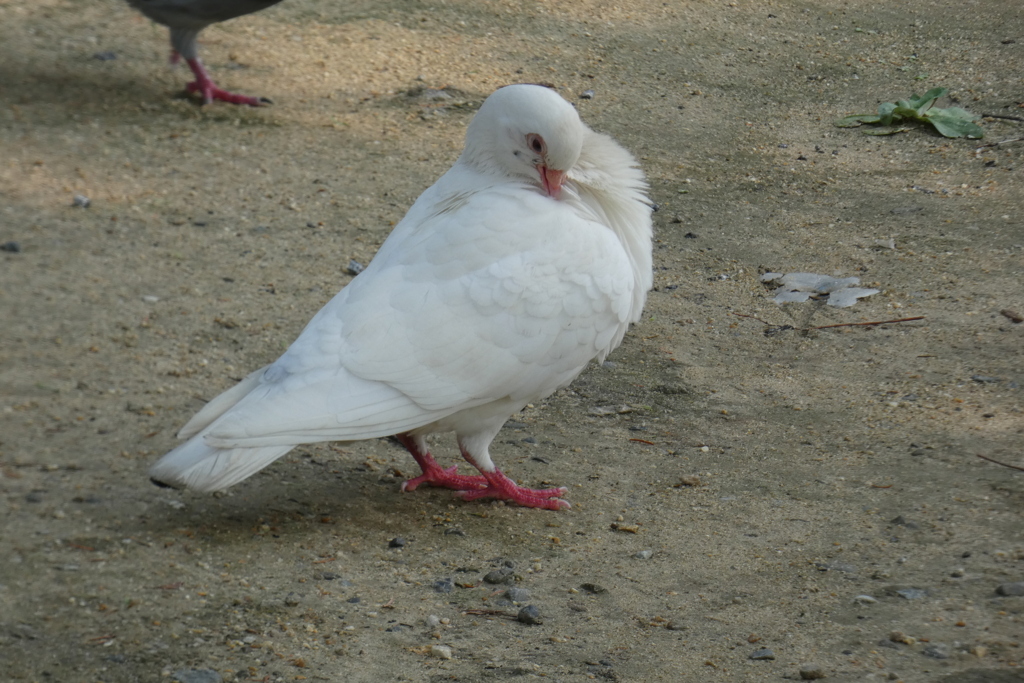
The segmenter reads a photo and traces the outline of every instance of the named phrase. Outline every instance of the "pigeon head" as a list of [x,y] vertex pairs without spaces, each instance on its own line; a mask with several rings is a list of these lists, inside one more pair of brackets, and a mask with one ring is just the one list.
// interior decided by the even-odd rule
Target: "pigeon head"
[[478,170],[519,178],[538,185],[550,196],[557,199],[566,176],[574,167],[579,159],[586,130],[574,107],[549,88],[536,85],[518,84],[501,88],[487,98],[468,127],[463,159]]

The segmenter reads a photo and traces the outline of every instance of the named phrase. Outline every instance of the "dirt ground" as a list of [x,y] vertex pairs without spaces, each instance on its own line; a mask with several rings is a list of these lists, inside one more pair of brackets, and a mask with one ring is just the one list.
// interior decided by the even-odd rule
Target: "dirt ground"
[[[837,681],[1024,682],[1024,595],[1011,595],[1024,577],[1024,474],[975,456],[1022,465],[1024,328],[999,311],[1024,311],[1024,146],[1022,122],[989,118],[983,141],[947,140],[921,128],[887,138],[834,127],[835,119],[941,85],[971,112],[1023,117],[1024,6],[1011,2],[704,2],[297,0],[207,30],[201,52],[221,86],[274,100],[264,109],[198,104],[182,94],[188,72],[167,68],[167,34],[118,0],[0,0],[0,243],[17,242],[0,253],[0,679],[15,681],[480,681],[485,680],[756,681],[821,676]],[[415,463],[391,441],[305,446],[221,496],[156,490],[146,468],[175,443],[174,434],[203,403],[282,351],[319,307],[350,280],[349,260],[366,263],[414,198],[455,160],[473,109],[496,87],[511,82],[551,82],[596,130],[612,134],[642,160],[656,203],[656,282],[643,318],[605,365],[510,421],[491,449],[497,463],[527,485],[566,484],[573,510],[559,513],[455,500],[447,490],[398,491]],[[842,310],[816,302],[776,305],[758,276],[766,270],[856,276],[882,292]],[[444,463],[458,457],[452,439],[437,439],[434,450]],[[924,319],[881,326],[815,327],[919,316]],[[524,605],[538,608],[542,625],[515,620]],[[507,585],[482,579],[507,564]]]

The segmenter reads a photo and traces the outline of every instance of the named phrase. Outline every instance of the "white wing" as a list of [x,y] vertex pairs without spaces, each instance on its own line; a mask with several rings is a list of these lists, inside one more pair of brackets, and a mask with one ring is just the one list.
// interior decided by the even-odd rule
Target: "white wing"
[[526,402],[548,394],[572,380],[592,358],[603,356],[621,340],[630,319],[635,281],[633,269],[616,234],[584,214],[579,205],[553,201],[526,185],[511,183],[445,197],[443,178],[395,229],[368,268],[332,300],[313,319],[285,354],[259,377],[259,385],[211,425],[205,441],[217,447],[266,446],[329,440],[351,440],[394,434],[428,424],[459,411],[504,399]]

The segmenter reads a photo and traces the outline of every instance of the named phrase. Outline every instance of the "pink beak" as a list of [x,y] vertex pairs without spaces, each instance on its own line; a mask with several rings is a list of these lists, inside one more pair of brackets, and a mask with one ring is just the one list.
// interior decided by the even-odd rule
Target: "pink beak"
[[558,199],[560,195],[562,185],[566,176],[566,172],[552,169],[542,164],[537,166],[545,190],[548,195],[554,199]]

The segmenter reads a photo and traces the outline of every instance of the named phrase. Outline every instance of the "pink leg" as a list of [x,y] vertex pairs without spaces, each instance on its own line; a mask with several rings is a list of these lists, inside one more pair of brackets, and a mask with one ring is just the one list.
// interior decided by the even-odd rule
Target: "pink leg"
[[462,491],[476,489],[486,486],[488,482],[483,476],[468,476],[456,474],[457,465],[444,469],[435,461],[428,451],[420,449],[413,438],[405,434],[395,436],[415,459],[423,471],[422,475],[403,482],[401,488],[403,492],[412,491],[422,484]]
[[[201,94],[205,105],[215,100],[223,101],[234,104],[243,104],[251,106],[260,106],[271,103],[269,99],[257,97],[251,97],[228,92],[217,87],[198,58],[185,60],[195,76],[196,80],[186,85],[186,89],[190,92],[197,92]],[[171,62],[176,64],[180,57],[176,52],[172,52]]]
[[495,498],[512,501],[521,506],[556,510],[572,507],[568,502],[559,498],[567,492],[567,488],[563,487],[544,489],[531,489],[519,486],[496,467],[492,473],[481,469],[470,454],[463,448],[462,453],[465,459],[480,471],[487,483],[486,487],[473,490],[460,491],[459,495],[462,499],[468,501],[483,498]]

